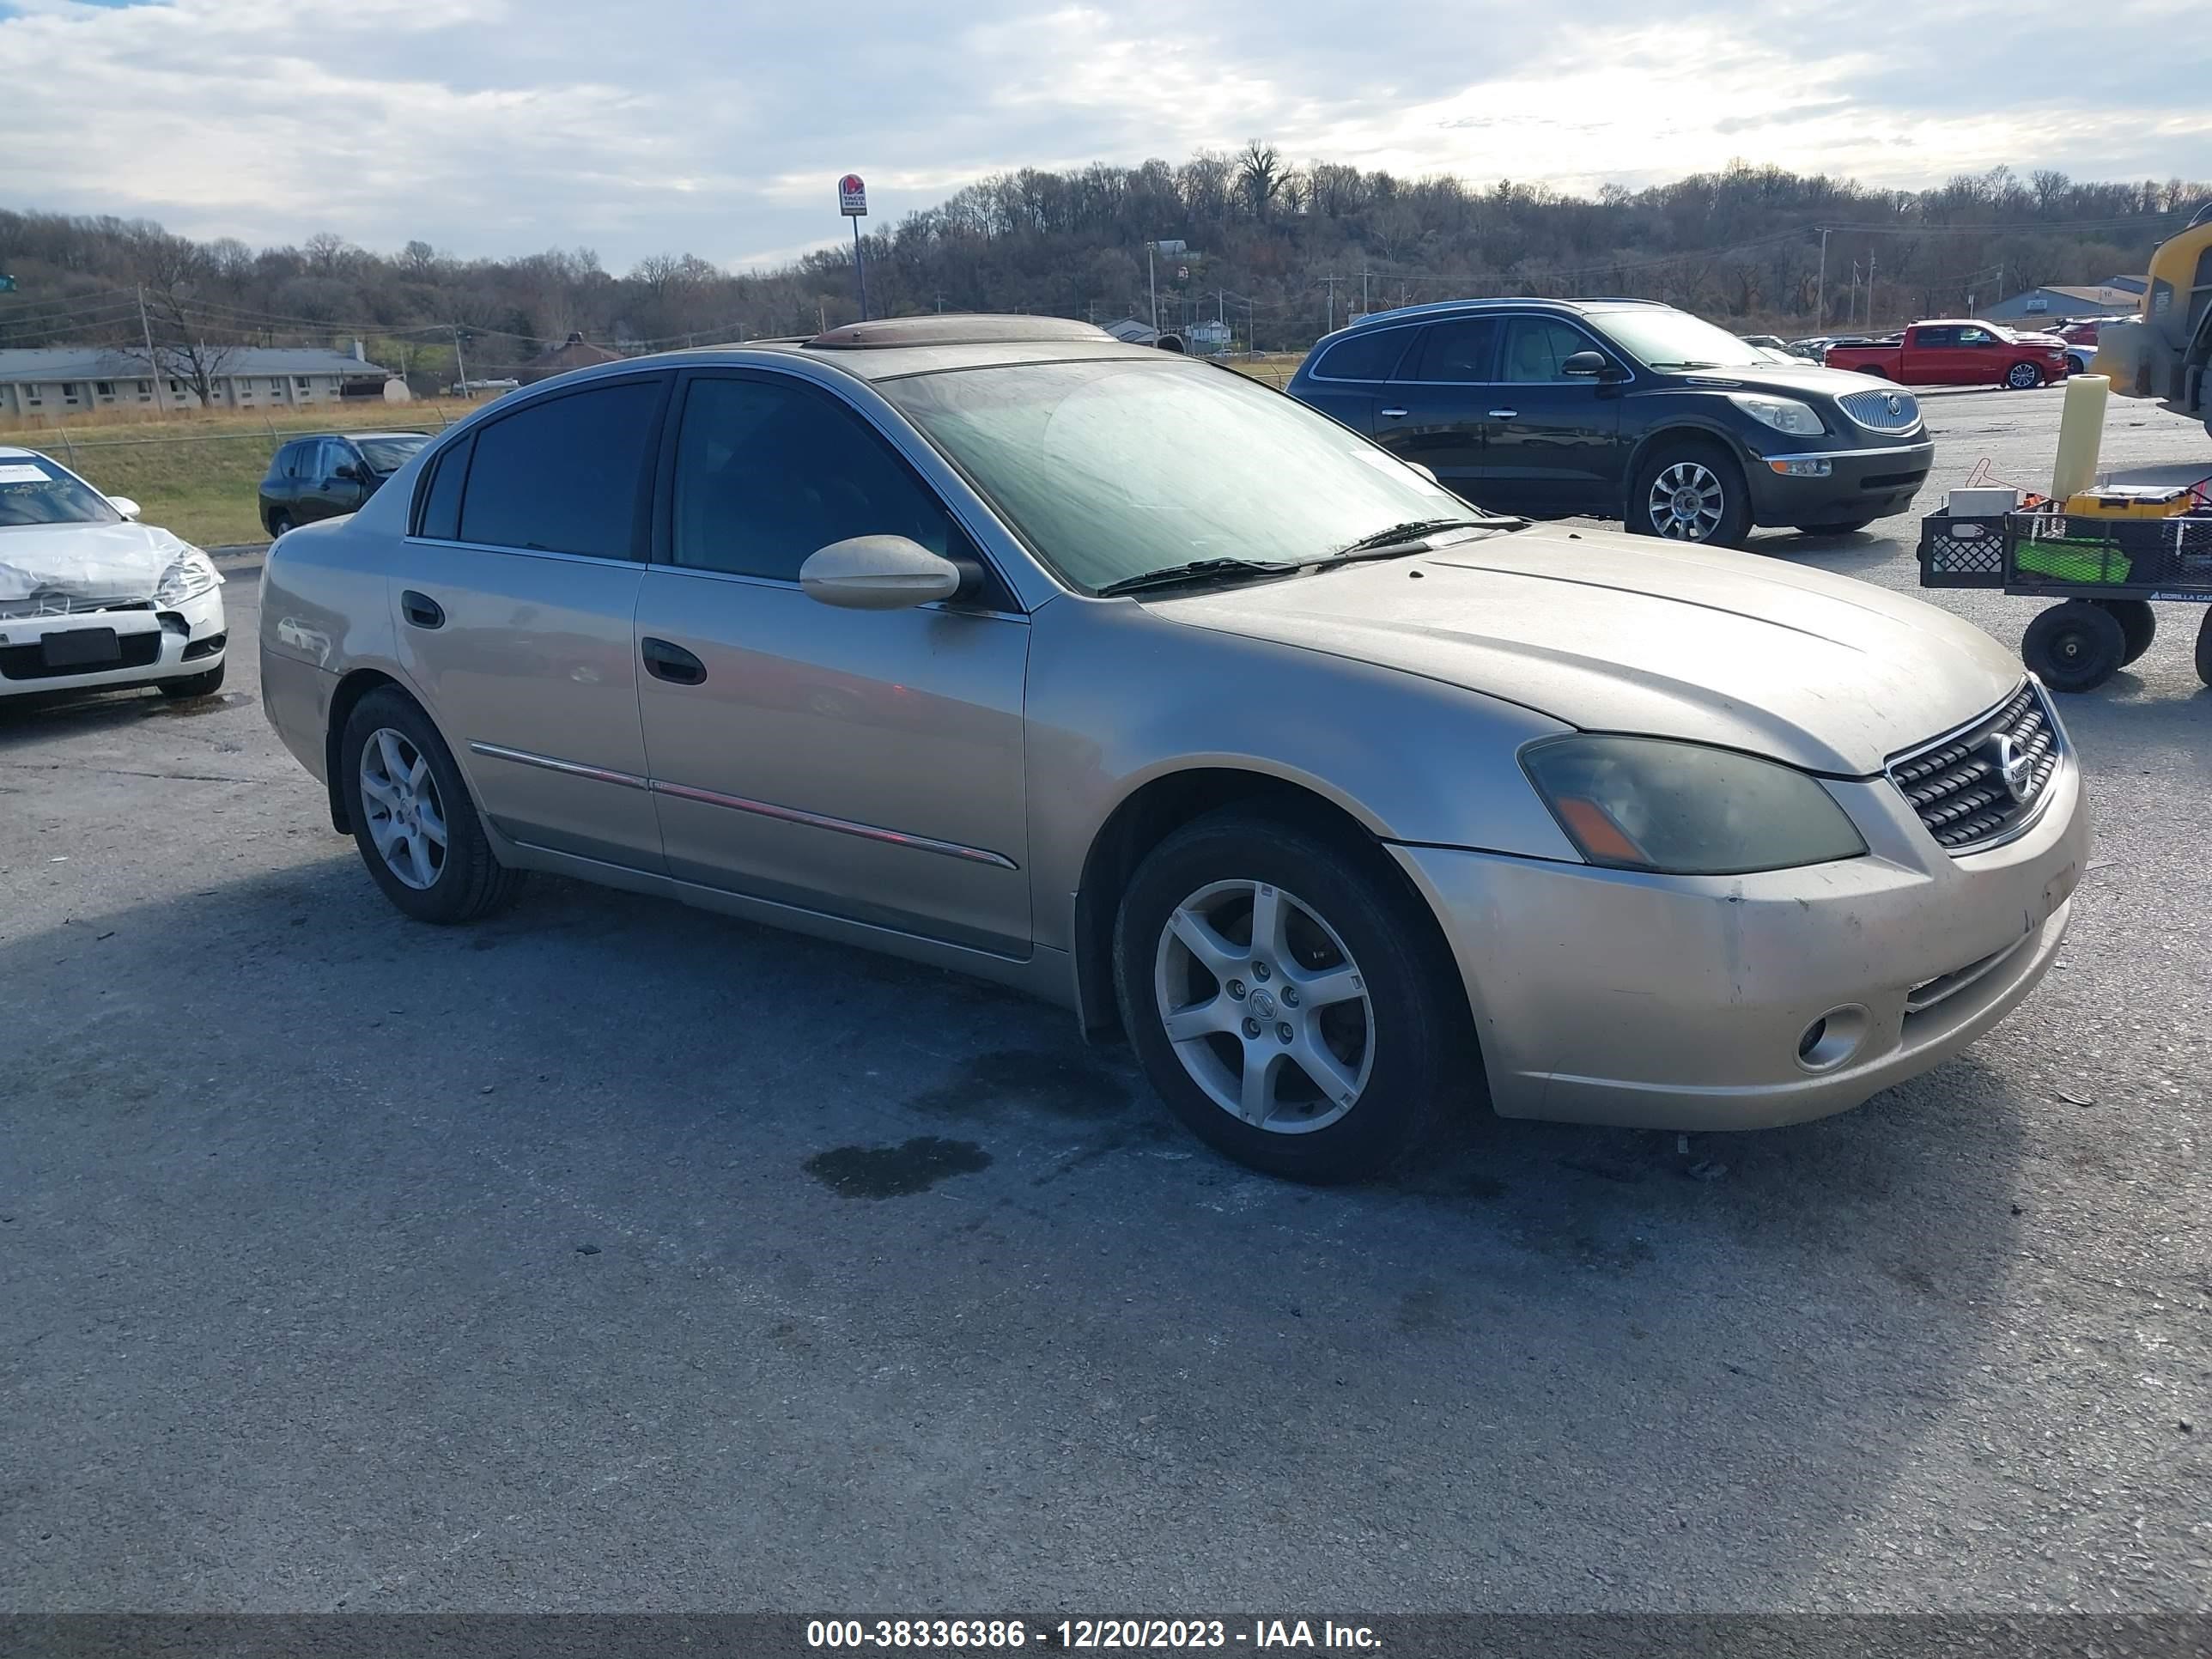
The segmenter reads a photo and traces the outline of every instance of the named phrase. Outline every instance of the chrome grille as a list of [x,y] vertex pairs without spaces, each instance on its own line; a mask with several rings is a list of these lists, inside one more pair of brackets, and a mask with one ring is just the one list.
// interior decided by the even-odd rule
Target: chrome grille
[[1907,432],[1919,424],[1920,416],[1916,398],[1911,393],[1899,390],[1869,390],[1844,394],[1838,400],[1844,410],[1856,423],[1869,430],[1887,433]]
[[1955,857],[2002,842],[2022,832],[2038,814],[2064,752],[2061,730],[2038,684],[2031,680],[2002,706],[1961,731],[1891,761],[1887,773],[1939,845]]

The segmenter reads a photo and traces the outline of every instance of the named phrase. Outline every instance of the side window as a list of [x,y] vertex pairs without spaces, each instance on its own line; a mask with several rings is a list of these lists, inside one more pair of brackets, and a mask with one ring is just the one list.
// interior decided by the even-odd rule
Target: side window
[[646,458],[653,443],[665,380],[656,378],[598,386],[538,402],[482,428],[476,439],[462,503],[459,539],[491,545],[618,558],[637,556]]
[[1509,319],[1501,380],[1516,383],[1555,383],[1572,380],[1560,368],[1566,358],[1578,352],[1594,349],[1589,340],[1575,328],[1552,318],[1521,317]]
[[352,463],[353,458],[349,447],[338,440],[322,440],[313,472],[313,481],[319,483],[337,478],[339,468]]
[[1978,328],[1964,328],[1960,331],[1959,342],[1961,345],[1981,346],[1996,343],[1995,337],[1987,331]]
[[1415,330],[1387,327],[1344,340],[1328,349],[1313,371],[1314,377],[1345,380],[1382,381],[1389,379]]
[[799,385],[764,380],[702,378],[692,381],[685,400],[674,463],[670,558],[682,567],[796,582],[805,559],[831,543],[867,534],[900,534],[945,557],[972,561],[978,557],[944,506],[864,419],[825,393]]
[[458,539],[462,495],[474,440],[471,436],[446,448],[433,464],[422,494],[415,533],[419,536],[442,540]]
[[1948,348],[1959,343],[1960,331],[1951,327],[1923,327],[1913,337],[1915,345],[1919,348]]
[[1488,382],[1495,378],[1493,368],[1499,322],[1495,317],[1483,316],[1433,325],[1423,331],[1419,346],[1401,379],[1430,382]]
[[303,477],[305,473],[304,458],[313,447],[313,444],[295,443],[285,444],[280,449],[272,469],[277,476],[289,479]]

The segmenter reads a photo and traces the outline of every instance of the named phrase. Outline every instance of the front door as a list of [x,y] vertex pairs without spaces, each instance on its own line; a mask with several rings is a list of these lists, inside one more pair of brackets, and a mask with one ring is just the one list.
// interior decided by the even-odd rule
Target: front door
[[386,573],[400,664],[467,775],[482,810],[513,840],[629,867],[660,870],[659,829],[647,790],[632,626],[644,568],[648,476],[669,376],[644,375],[527,402],[437,456],[415,531],[392,553]]
[[[656,561],[645,577],[635,619],[644,741],[669,871],[678,878],[823,914],[1017,957],[1030,950],[1022,707],[1030,629],[941,501],[861,416],[829,392],[788,376],[732,370],[687,376]],[[823,545],[863,534],[902,534],[975,570],[973,592],[945,603],[883,612],[832,608],[806,596],[797,583],[801,563]]]
[[1399,367],[1397,379],[1382,389],[1376,417],[1376,440],[1406,461],[1426,466],[1443,485],[1480,507],[1495,506],[1481,489],[1485,420],[1498,330],[1496,318],[1485,315],[1430,325]]
[[1600,349],[1593,339],[1561,319],[1525,314],[1505,319],[1497,384],[1492,387],[1478,494],[1491,506],[1538,516],[1618,511],[1623,489],[1619,395],[1594,377],[1568,377],[1560,366],[1574,354]]

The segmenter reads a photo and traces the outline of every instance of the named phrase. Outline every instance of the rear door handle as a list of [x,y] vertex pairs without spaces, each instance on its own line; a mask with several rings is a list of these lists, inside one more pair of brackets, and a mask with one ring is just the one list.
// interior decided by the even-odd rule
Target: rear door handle
[[1493,409],[1488,411],[1488,418],[1498,420],[1510,420],[1517,417],[1517,410],[1511,409]]
[[1408,411],[1402,408],[1382,409],[1378,412],[1384,417],[1395,419],[1405,417]]
[[424,594],[414,590],[404,590],[400,597],[403,616],[410,625],[427,629],[434,629],[442,626],[446,619],[445,613],[437,602]]
[[692,685],[702,683],[706,677],[704,664],[693,653],[665,640],[647,636],[641,640],[641,653],[647,672],[656,678],[676,684]]

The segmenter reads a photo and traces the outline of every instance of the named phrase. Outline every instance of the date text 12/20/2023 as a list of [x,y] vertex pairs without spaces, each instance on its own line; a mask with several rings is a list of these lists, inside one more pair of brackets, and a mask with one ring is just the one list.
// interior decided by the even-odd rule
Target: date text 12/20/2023
[[1381,1644],[1371,1627],[1328,1620],[1265,1619],[1241,1620],[1122,1617],[1064,1620],[1053,1623],[982,1619],[809,1620],[805,1633],[808,1647],[826,1650],[912,1649],[1003,1652],[1035,1648],[1043,1651],[1326,1649],[1372,1650]]

